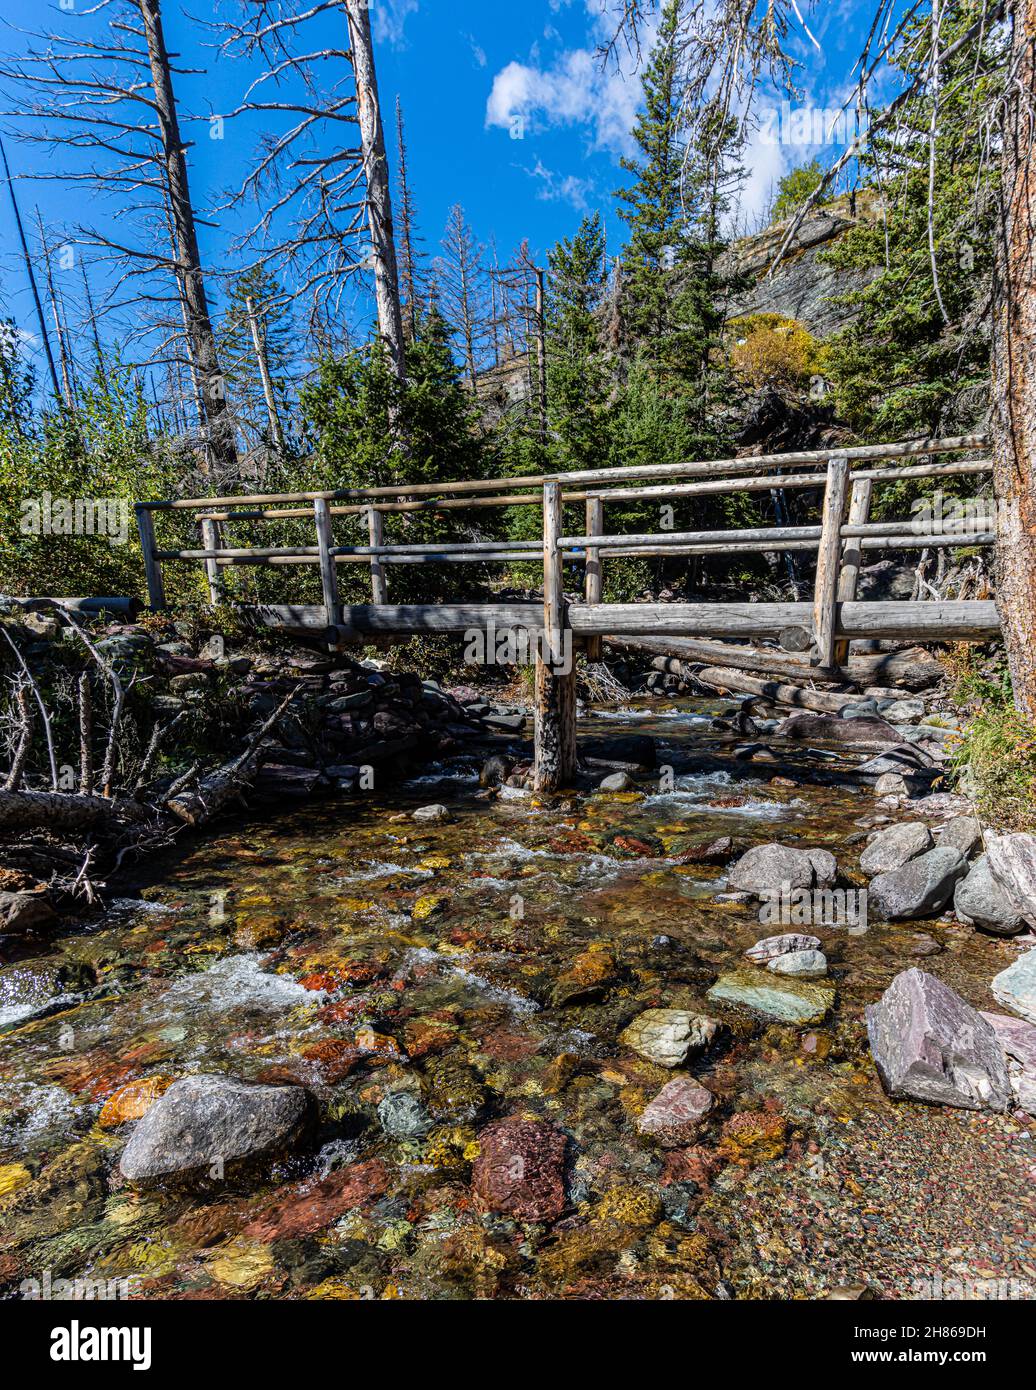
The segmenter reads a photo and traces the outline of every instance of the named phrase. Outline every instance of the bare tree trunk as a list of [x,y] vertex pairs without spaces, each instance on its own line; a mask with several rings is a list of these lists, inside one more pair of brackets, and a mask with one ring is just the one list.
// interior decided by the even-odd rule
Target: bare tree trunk
[[0,152],[7,181],[16,225],[20,241],[23,258],[35,306],[43,346],[48,363],[51,380],[55,396],[60,400],[61,395],[41,301],[30,256],[5,149],[0,140]]
[[1036,77],[1036,0],[1013,0],[1012,75],[1008,82],[1003,132],[1002,207],[997,247],[993,310],[991,379],[994,486],[998,503],[997,594],[1016,706],[1036,718],[1036,418],[1036,264],[1033,247],[1036,230],[1036,151],[1034,139]]
[[257,360],[268,417],[271,438],[271,442],[278,455],[283,454],[284,440],[276,405],[276,400],[267,357],[265,339],[261,334],[253,300],[250,296],[246,298],[246,307],[252,340]]
[[393,223],[390,183],[370,24],[369,0],[345,0],[357,97],[357,107],[367,191],[368,222],[373,248],[376,304],[380,334],[387,348],[396,379],[405,380],[405,347]]
[[148,52],[163,153],[175,249],[181,273],[190,350],[200,384],[213,461],[221,467],[233,467],[238,460],[232,421],[227,408],[226,394],[207,300],[185,158],[158,0],[138,0]]

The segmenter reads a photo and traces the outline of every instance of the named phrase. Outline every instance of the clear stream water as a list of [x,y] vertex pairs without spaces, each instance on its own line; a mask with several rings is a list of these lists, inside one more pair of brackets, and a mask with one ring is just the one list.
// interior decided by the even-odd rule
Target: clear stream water
[[[866,1285],[881,1297],[922,1297],[931,1278],[1002,1278],[1030,1298],[1036,1291],[1033,1209],[1036,1145],[1023,1120],[890,1103],[881,1091],[866,1048],[861,1012],[901,969],[920,964],[984,1009],[994,1007],[987,983],[1016,950],[950,922],[872,926],[863,936],[822,929],[839,1002],[825,1025],[798,1029],[707,1003],[706,990],[764,931],[748,907],[713,901],[724,871],[683,861],[685,851],[719,837],[829,847],[851,876],[859,851],[845,841],[874,810],[869,791],[771,784],[772,769],[731,759],[735,737],[711,729],[712,706],[684,702],[678,709],[643,707],[588,718],[583,734],[651,733],[677,781],[670,791],[645,777],[637,794],[544,800],[507,788],[495,800],[478,796],[477,762],[461,759],[371,799],[289,807],[275,820],[232,822],[147,864],[99,926],[68,926],[47,955],[0,977],[0,1292],[19,1298],[30,1279],[109,1279],[130,1296],[149,1298],[586,1298],[823,1297],[837,1288]],[[319,1097],[321,1121],[314,1145],[247,1185],[214,1182],[201,1191],[138,1194],[120,1183],[116,1163],[132,1124],[101,1108],[129,1082],[202,1072],[307,1083]],[[617,1035],[644,1008],[691,1007],[729,1025],[720,1046],[689,1068],[718,1098],[696,1146],[666,1151],[637,1134],[636,1116],[673,1074],[624,1048]],[[527,1226],[485,1209],[472,1192],[471,1169],[484,1125],[514,1112],[547,1119],[567,1135],[566,1209],[557,1223]],[[600,991],[560,1003],[556,986],[593,945],[611,957]],[[404,813],[439,799],[450,804],[453,823],[420,825]]]

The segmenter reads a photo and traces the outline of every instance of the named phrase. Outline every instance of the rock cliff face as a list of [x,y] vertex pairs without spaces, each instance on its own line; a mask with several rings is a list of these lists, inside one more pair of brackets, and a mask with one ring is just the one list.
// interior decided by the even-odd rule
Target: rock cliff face
[[724,255],[725,267],[753,276],[754,284],[734,302],[730,316],[773,312],[802,322],[816,337],[825,337],[845,326],[854,315],[834,300],[868,284],[877,271],[840,270],[823,263],[821,257],[843,233],[860,221],[875,221],[880,215],[880,205],[874,195],[861,193],[852,204],[847,196],[815,210],[803,221],[785,258],[771,276],[766,275],[791,224],[788,219],[734,243]]

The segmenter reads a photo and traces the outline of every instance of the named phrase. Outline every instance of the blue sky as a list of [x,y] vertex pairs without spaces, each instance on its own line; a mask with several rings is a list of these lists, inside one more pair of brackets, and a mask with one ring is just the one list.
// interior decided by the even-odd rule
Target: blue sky
[[[606,215],[610,244],[617,250],[621,234],[611,194],[625,179],[617,160],[630,149],[629,136],[639,98],[639,82],[631,62],[621,72],[602,67],[596,48],[611,31],[614,0],[526,0],[520,4],[487,4],[485,0],[371,0],[382,101],[388,117],[399,94],[406,117],[413,188],[426,249],[434,255],[451,205],[460,202],[482,243],[494,237],[502,260],[525,238],[540,258],[554,241],[575,231],[584,212],[599,207]],[[842,2],[802,7],[815,43],[797,25],[789,42],[804,62],[799,77],[806,100],[826,107],[847,90],[848,74],[870,17],[871,7]],[[204,32],[169,2],[164,9],[168,43],[205,74],[177,80],[181,111],[201,118],[234,106],[252,74],[214,53]],[[203,123],[187,127],[197,142],[189,154],[193,199],[200,210],[217,205],[220,191],[241,177],[254,144],[254,130],[231,122],[222,141],[207,140]],[[78,217],[105,214],[78,189],[47,181],[18,184],[24,213],[39,205],[54,244]],[[809,146],[775,143],[756,138],[750,151],[745,216],[754,220],[779,174],[815,153]],[[34,329],[5,189],[0,194],[0,316],[10,313],[25,330]],[[0,27],[0,50],[16,53],[24,42],[17,28],[79,32],[90,22],[32,0],[0,0],[0,13],[11,27]],[[202,230],[203,256],[216,265],[224,260],[235,221],[222,216],[217,227]],[[202,20],[234,8],[228,1],[188,0],[187,9]],[[33,147],[7,142],[15,174],[32,172]],[[350,312],[364,315],[367,301],[359,291]],[[73,300],[79,294],[78,277],[66,287]],[[38,171],[57,167],[51,156]],[[89,0],[64,0],[86,9]]]

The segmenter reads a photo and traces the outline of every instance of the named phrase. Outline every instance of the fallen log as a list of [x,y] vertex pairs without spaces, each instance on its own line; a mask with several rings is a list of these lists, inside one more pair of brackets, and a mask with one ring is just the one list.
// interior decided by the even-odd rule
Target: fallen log
[[55,607],[90,616],[108,614],[120,617],[129,622],[134,622],[145,607],[139,599],[130,597],[64,597],[44,596],[28,598],[5,595],[0,595],[4,600],[17,606],[26,612],[39,612],[51,610]]
[[135,801],[59,792],[19,790],[15,791],[0,791],[0,831],[37,829],[86,830],[101,828],[115,828],[119,822],[138,825],[152,818],[147,807]]
[[802,708],[824,714],[840,715],[843,709],[859,700],[857,695],[843,695],[811,690],[797,685],[754,678],[744,673],[727,668],[690,666],[680,663],[683,677],[722,690],[755,695],[774,703],[796,708]]
[[193,792],[177,791],[167,797],[165,804],[168,811],[190,826],[199,826],[213,817],[230,801],[242,794],[257,774],[268,751],[261,743],[302,688],[300,682],[288,694],[280,704],[252,736],[243,752],[237,757],[221,765],[211,773],[201,778]]
[[603,641],[614,647],[755,673],[828,684],[883,685],[918,690],[934,684],[945,675],[943,668],[923,648],[913,647],[893,652],[851,656],[848,664],[828,670],[810,667],[808,661],[771,648],[742,646],[677,637],[657,638],[623,635],[609,635]]

